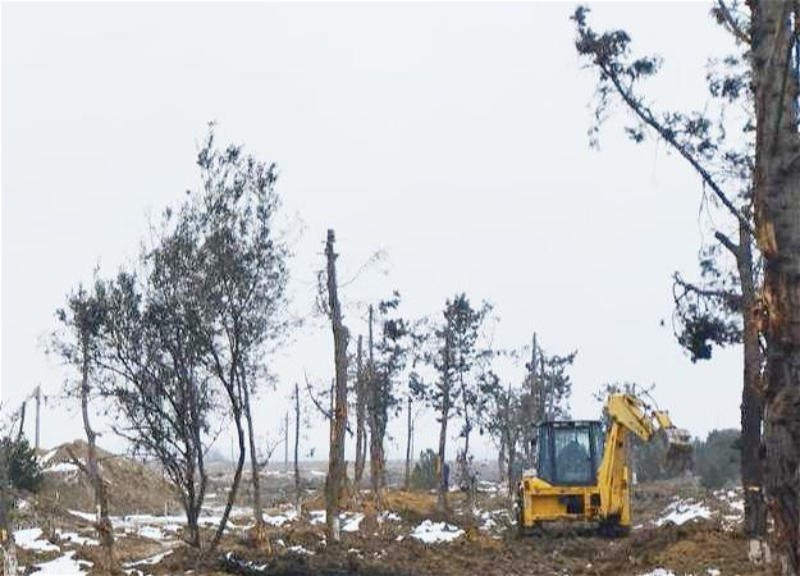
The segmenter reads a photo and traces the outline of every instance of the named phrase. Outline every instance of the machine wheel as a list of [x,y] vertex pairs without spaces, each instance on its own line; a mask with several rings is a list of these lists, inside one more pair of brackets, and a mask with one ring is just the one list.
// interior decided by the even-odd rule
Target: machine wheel
[[628,536],[630,533],[630,526],[624,526],[620,525],[618,517],[614,516],[601,521],[599,525],[599,533],[602,537],[611,538],[618,538]]

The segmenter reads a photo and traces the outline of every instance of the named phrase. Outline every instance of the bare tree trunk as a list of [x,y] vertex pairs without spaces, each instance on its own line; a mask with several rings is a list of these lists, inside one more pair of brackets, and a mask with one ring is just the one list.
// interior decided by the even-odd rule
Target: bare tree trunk
[[222,537],[236,499],[241,479],[246,457],[246,447],[245,432],[242,423],[242,409],[237,398],[242,398],[243,392],[241,383],[237,384],[233,383],[235,377],[232,373],[230,387],[238,386],[238,396],[232,387],[228,392],[237,433],[239,454],[230,491],[226,502],[226,506],[221,519],[211,543],[204,556],[208,557],[216,550]]
[[412,399],[410,395],[407,399],[407,439],[405,464],[404,481],[404,488],[407,492],[410,488],[411,464],[413,430],[412,411]]
[[17,438],[17,442],[21,441],[24,434],[24,428],[26,413],[27,399],[23,401],[20,410],[20,420],[18,433]]
[[443,514],[448,510],[447,493],[449,488],[448,483],[448,477],[446,469],[446,451],[447,429],[450,405],[449,391],[446,391],[443,400],[440,427],[440,431],[438,453],[438,467],[439,477],[437,501],[437,510]]
[[380,416],[372,413],[371,418],[373,424],[370,436],[370,469],[371,485],[376,507],[379,511],[383,509],[384,505],[382,492],[385,484],[384,475],[384,467],[385,458],[381,431]]
[[498,475],[499,483],[503,483],[506,478],[507,464],[506,443],[505,435],[501,434],[499,450],[498,451]]
[[775,522],[775,539],[785,572],[792,575],[800,573],[800,415],[800,224],[800,167],[797,163],[800,141],[797,130],[796,103],[798,88],[791,57],[796,41],[793,20],[797,21],[793,3],[750,0],[753,81],[756,116],[755,207],[756,238],[765,260],[761,319],[767,344],[766,388],[764,397],[765,485],[769,510]]
[[89,392],[90,394],[88,348],[85,344],[83,350],[83,358],[81,390],[81,406],[84,429],[87,437],[88,449],[86,470],[94,490],[97,519],[96,526],[103,552],[103,563],[102,570],[108,573],[116,573],[118,568],[114,554],[114,541],[113,528],[109,517],[108,502],[104,484],[97,457],[96,442],[96,435],[91,426],[89,412]]
[[509,509],[513,509],[516,498],[516,485],[517,479],[515,476],[516,452],[513,448],[508,451],[508,456],[506,462],[507,467],[505,472],[507,485],[507,498]]
[[740,223],[739,232],[739,244],[735,251],[742,293],[743,331],[743,382],[741,409],[742,442],[741,453],[741,474],[744,491],[745,513],[745,533],[750,539],[750,556],[752,560],[759,561],[768,555],[764,539],[766,535],[767,510],[763,492],[762,464],[762,446],[761,429],[763,414],[761,375],[763,359],[760,347],[757,313],[757,296],[754,277],[754,269],[751,244],[752,239],[748,230]]
[[326,522],[329,540],[334,543],[340,541],[339,513],[341,502],[342,489],[345,483],[345,438],[347,419],[347,331],[343,324],[338,292],[335,263],[337,256],[334,251],[335,236],[333,230],[328,230],[326,246],[328,302],[334,342],[335,384],[335,408],[331,422],[331,432],[328,475],[326,483]]
[[356,377],[356,435],[355,478],[354,482],[357,490],[361,483],[365,466],[366,428],[366,406],[363,358],[362,341],[362,336],[360,334],[357,342],[357,353],[356,360],[357,364]]
[[533,436],[537,422],[538,391],[536,377],[537,355],[537,336],[535,331],[532,338],[531,358],[529,367],[528,380],[529,387],[528,394],[529,394],[527,415],[530,425],[523,437],[524,445],[524,457],[527,462],[527,466],[532,466],[536,457],[533,453]]
[[462,382],[462,393],[464,412],[464,435],[465,443],[461,458],[461,485],[467,489],[467,506],[471,511],[474,498],[474,484],[472,475],[470,457],[470,439],[472,426],[472,422],[469,411],[469,405],[466,393]]
[[370,456],[370,481],[375,505],[378,510],[383,510],[383,500],[382,489],[384,485],[384,458],[383,441],[385,429],[383,419],[385,411],[384,405],[385,399],[381,397],[381,376],[376,372],[374,357],[374,347],[373,328],[374,310],[372,305],[369,305],[369,321],[368,344],[369,364],[367,381],[368,395],[369,448]]
[[299,462],[300,428],[301,418],[300,398],[299,391],[299,385],[295,382],[295,431],[294,454],[294,479],[295,501],[295,506],[298,516],[302,511]]
[[289,470],[289,413],[287,410],[285,414],[284,431],[284,449],[285,453],[284,464],[284,470],[287,471]]
[[255,523],[254,530],[255,541],[260,544],[267,543],[266,534],[266,527],[263,517],[263,510],[261,497],[259,467],[257,450],[251,410],[249,386],[242,374],[243,382],[242,388],[244,403],[244,413],[247,424],[247,431],[249,443],[251,467],[251,479],[253,490],[253,510]]
[[[191,415],[191,426],[192,442],[195,452],[195,460],[197,464],[197,470],[200,476],[200,484],[198,490],[194,491],[194,483],[189,483],[190,489],[190,500],[185,507],[187,514],[188,543],[198,551],[201,547],[199,519],[205,495],[208,479],[204,461],[205,457],[202,439],[201,417],[197,403],[197,389],[193,380],[190,385],[189,408]],[[187,459],[187,463],[192,461]]]

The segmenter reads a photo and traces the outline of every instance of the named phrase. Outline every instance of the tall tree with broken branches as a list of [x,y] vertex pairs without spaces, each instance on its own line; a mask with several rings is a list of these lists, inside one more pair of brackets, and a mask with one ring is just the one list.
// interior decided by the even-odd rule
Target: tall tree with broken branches
[[[368,420],[370,431],[370,473],[372,490],[376,505],[379,510],[383,508],[383,498],[382,493],[385,486],[385,439],[389,419],[399,406],[399,398],[396,392],[398,380],[405,368],[410,343],[408,322],[397,314],[401,296],[395,291],[391,297],[380,302],[377,307],[378,339],[372,352],[373,341],[370,337],[370,357],[368,405]],[[373,309],[370,305],[370,323],[373,319]],[[372,337],[372,325],[369,333]]]
[[712,345],[743,344],[743,378],[741,412],[742,436],[742,477],[745,488],[745,527],[758,557],[766,530],[766,509],[762,488],[761,424],[763,411],[762,380],[763,357],[759,337],[758,318],[761,308],[758,292],[763,247],[756,248],[754,232],[755,198],[759,189],[753,170],[758,160],[754,153],[760,123],[752,64],[754,32],[737,4],[718,1],[712,10],[715,20],[731,33],[736,43],[736,51],[712,65],[708,78],[711,100],[702,111],[689,113],[669,112],[659,113],[644,95],[643,82],[657,73],[661,62],[657,57],[632,57],[630,47],[630,36],[622,29],[597,34],[587,23],[587,9],[579,8],[573,17],[578,35],[576,46],[579,54],[599,74],[595,114],[596,122],[590,130],[593,144],[611,103],[618,100],[631,114],[636,123],[625,131],[636,142],[643,142],[648,134],[659,138],[691,166],[701,179],[704,204],[715,213],[713,233],[716,244],[703,247],[700,260],[701,282],[689,282],[676,272],[674,285],[676,308],[676,335],[679,343],[690,352],[692,360],[711,358]]
[[766,341],[767,353],[764,399],[765,476],[766,494],[771,515],[775,522],[775,538],[785,571],[793,575],[800,573],[800,414],[800,254],[800,135],[798,131],[798,102],[800,91],[798,42],[800,38],[800,5],[795,1],[776,2],[751,0],[748,4],[751,10],[749,33],[752,49],[751,62],[756,124],[754,175],[756,239],[764,261],[764,279],[758,319]]
[[75,386],[70,385],[69,394],[79,398],[84,429],[87,438],[88,448],[85,464],[77,456],[72,455],[74,461],[87,476],[93,488],[97,515],[95,524],[103,551],[101,569],[107,573],[116,573],[119,569],[114,552],[114,534],[109,515],[108,496],[97,454],[96,440],[98,435],[91,423],[89,403],[96,394],[96,380],[101,377],[98,359],[100,352],[100,333],[104,320],[104,306],[96,288],[92,293],[80,286],[76,291],[68,295],[66,307],[57,310],[56,315],[60,324],[60,330],[53,334],[52,349],[66,364],[77,372],[79,380]]
[[354,484],[357,490],[360,486],[365,468],[368,442],[367,411],[368,395],[368,367],[364,364],[363,351],[363,338],[359,335],[357,341],[355,384],[356,440],[356,449],[354,471]]
[[301,437],[300,431],[302,415],[299,384],[295,382],[294,390],[292,396],[295,428],[294,433],[293,461],[294,483],[294,498],[295,508],[298,515],[302,514],[302,505],[301,482],[299,463],[300,437]]
[[326,494],[326,524],[329,540],[337,543],[340,539],[339,513],[341,506],[342,492],[346,482],[345,444],[348,412],[347,401],[347,387],[348,365],[347,348],[349,336],[348,331],[343,322],[343,317],[338,292],[337,274],[336,269],[335,232],[328,229],[325,249],[326,267],[320,274],[320,295],[326,294],[326,299],[321,298],[330,321],[333,336],[335,380],[332,408],[333,413],[330,422],[330,440],[329,465],[325,488]]
[[448,425],[453,415],[463,415],[465,423],[461,435],[465,437],[465,451],[461,454],[468,459],[469,434],[474,424],[471,408],[471,400],[477,381],[472,373],[478,351],[477,344],[481,326],[489,308],[485,303],[478,309],[474,308],[466,295],[462,293],[446,301],[441,321],[433,329],[431,336],[431,350],[427,359],[438,375],[433,385],[425,387],[425,400],[435,410],[440,427],[438,453],[438,487],[437,508],[442,512],[448,509],[447,495],[449,479],[447,471],[446,454]]

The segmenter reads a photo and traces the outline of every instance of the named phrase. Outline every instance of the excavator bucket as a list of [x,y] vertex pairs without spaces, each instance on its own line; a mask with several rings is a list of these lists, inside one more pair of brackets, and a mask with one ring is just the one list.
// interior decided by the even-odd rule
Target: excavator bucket
[[664,429],[667,439],[667,443],[666,465],[668,469],[676,473],[681,473],[690,470],[693,466],[694,449],[691,440],[691,435],[687,430],[673,427]]

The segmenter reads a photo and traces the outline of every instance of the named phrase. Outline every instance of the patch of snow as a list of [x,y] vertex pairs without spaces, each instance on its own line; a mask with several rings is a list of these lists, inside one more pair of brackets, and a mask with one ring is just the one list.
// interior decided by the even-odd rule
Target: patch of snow
[[477,508],[473,508],[473,514],[474,516],[481,519],[482,523],[479,529],[488,532],[500,527],[498,524],[498,520],[502,518],[510,522],[510,517],[508,512],[505,508],[491,511],[482,511]]
[[153,526],[142,526],[138,528],[137,533],[140,537],[156,540],[164,540],[164,535],[161,529]]
[[62,576],[74,576],[86,574],[83,570],[83,566],[91,567],[93,563],[86,561],[77,561],[73,559],[76,551],[71,551],[66,553],[62,556],[52,561],[35,565],[36,570],[33,574],[41,575]]
[[51,543],[46,540],[40,539],[43,531],[39,528],[25,529],[14,531],[14,538],[15,544],[21,548],[28,550],[33,550],[38,552],[59,551],[59,547]]
[[676,576],[672,571],[659,567],[652,571],[640,576]]
[[309,522],[312,524],[320,524],[325,523],[326,519],[326,510],[313,510],[309,512]]
[[720,576],[721,572],[719,569],[713,567],[709,567],[706,571],[709,576]]
[[88,513],[80,511],[72,510],[68,510],[69,513],[84,520],[91,522],[96,522],[96,513]]
[[60,462],[43,470],[43,473],[69,473],[78,472],[79,468],[76,464],[68,462]]
[[310,473],[313,476],[319,477],[323,477],[327,476],[327,473],[325,472],[315,470],[311,470]]
[[390,520],[388,521],[399,522],[403,520],[399,515],[394,512],[388,511],[383,511],[378,517],[378,521]]
[[432,522],[427,518],[415,528],[411,535],[413,538],[429,544],[453,541],[463,535],[464,531],[455,526],[442,522]]
[[54,449],[49,452],[44,456],[40,458],[39,462],[42,466],[48,462],[57,454],[57,450]]
[[354,513],[348,517],[344,514],[340,515],[340,517],[343,521],[341,530],[345,532],[358,532],[360,525],[364,518],[364,513]]
[[289,510],[284,514],[274,515],[263,515],[264,522],[272,526],[279,527],[288,522],[292,521],[296,519],[298,515],[296,510]]
[[133,562],[129,562],[125,564],[125,568],[132,568],[137,566],[150,565],[154,565],[159,563],[166,557],[173,553],[172,549],[167,551],[138,561]]
[[291,553],[309,555],[313,555],[314,552],[307,550],[303,546],[299,545],[295,545],[287,548],[287,551]]
[[738,512],[744,513],[745,506],[743,500],[730,500],[729,499],[728,504],[730,507]]
[[711,517],[711,510],[703,504],[689,500],[679,500],[670,503],[665,510],[666,514],[655,522],[656,526],[661,526],[667,523],[672,523],[679,526],[691,520],[700,518],[707,519]]

